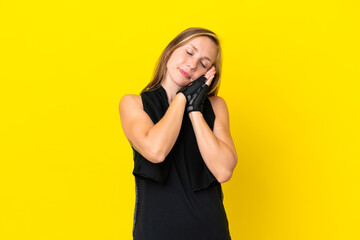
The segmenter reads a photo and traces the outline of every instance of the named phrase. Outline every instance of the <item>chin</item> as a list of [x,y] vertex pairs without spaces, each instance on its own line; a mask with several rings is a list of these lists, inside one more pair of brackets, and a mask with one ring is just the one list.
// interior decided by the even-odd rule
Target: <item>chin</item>
[[177,84],[179,87],[183,87],[187,85],[188,85],[188,83],[181,81],[179,82],[177,82]]
[[177,80],[176,82],[179,84],[185,84],[185,85],[189,83],[190,83],[190,79],[186,78],[185,77],[181,75]]

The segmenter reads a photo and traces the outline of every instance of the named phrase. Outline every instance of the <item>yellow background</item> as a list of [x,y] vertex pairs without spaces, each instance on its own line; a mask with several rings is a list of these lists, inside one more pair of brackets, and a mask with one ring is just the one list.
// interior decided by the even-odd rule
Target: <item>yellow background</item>
[[233,240],[360,239],[359,132],[359,6],[357,1],[306,0],[302,1],[162,1],[41,1],[7,1],[0,3],[0,108],[1,114],[0,135],[0,240],[23,239],[131,239],[135,198],[132,150],[122,131],[118,108],[118,103],[124,94],[137,94],[150,80],[156,61],[167,44],[184,29],[195,26],[208,28],[220,36],[224,56],[222,81],[219,93],[227,102],[230,114],[230,125],[239,160],[231,180],[223,184],[225,207]]

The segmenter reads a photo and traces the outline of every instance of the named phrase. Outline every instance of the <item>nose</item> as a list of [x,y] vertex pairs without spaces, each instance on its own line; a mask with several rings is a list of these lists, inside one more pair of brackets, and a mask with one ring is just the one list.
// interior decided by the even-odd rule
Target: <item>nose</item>
[[191,70],[197,69],[196,68],[196,60],[194,59],[189,59],[188,62],[188,64],[187,64]]

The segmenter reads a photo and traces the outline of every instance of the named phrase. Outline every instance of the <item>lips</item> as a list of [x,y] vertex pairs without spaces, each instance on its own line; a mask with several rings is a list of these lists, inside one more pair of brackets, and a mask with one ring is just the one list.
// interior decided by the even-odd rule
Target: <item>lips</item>
[[187,78],[191,78],[190,77],[186,72],[181,69],[179,69],[180,73]]

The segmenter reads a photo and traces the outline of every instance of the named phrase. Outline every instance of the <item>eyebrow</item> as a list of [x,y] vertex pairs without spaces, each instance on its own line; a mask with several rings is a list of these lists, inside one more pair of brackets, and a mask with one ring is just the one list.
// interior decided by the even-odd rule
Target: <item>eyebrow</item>
[[[192,44],[188,44],[191,46],[197,51],[199,50],[194,46]],[[203,57],[209,60],[211,62],[212,62],[210,58],[206,57]]]

